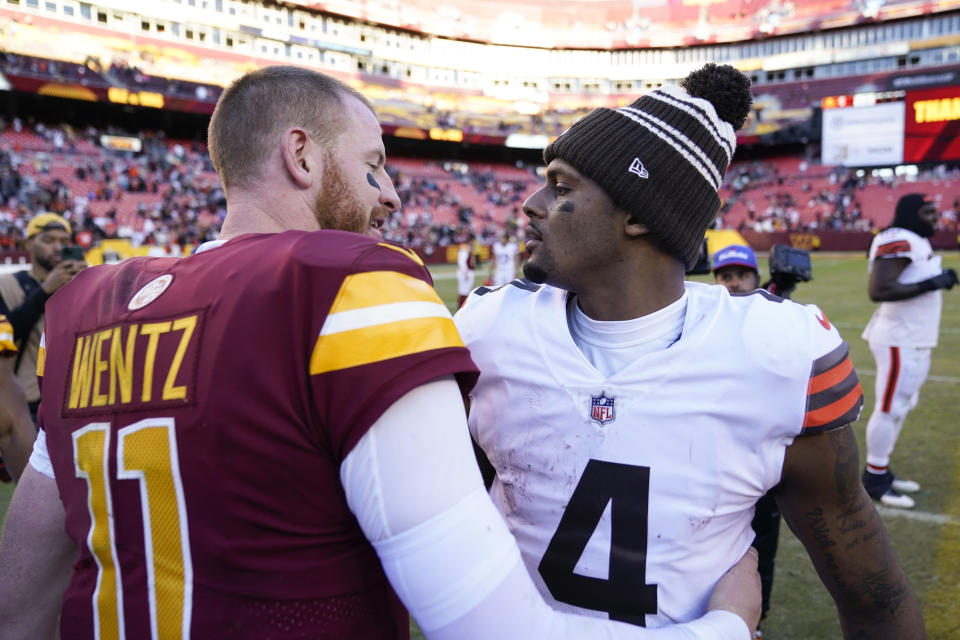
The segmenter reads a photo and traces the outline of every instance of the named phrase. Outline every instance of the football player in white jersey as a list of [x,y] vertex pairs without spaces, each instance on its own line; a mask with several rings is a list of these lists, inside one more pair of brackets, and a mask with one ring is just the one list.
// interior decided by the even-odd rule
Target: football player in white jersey
[[920,607],[877,513],[860,481],[856,440],[850,426],[862,408],[862,392],[845,343],[821,310],[758,291],[732,297],[724,287],[685,282],[685,269],[696,261],[706,228],[719,208],[718,190],[735,148],[735,133],[750,112],[749,80],[733,67],[710,64],[686,77],[681,87],[662,87],[619,109],[596,109],[545,148],[546,184],[526,201],[528,258],[522,279],[496,290],[479,288],[456,315],[457,325],[482,373],[470,397],[469,427],[495,471],[491,495],[520,545],[527,568],[543,594],[558,608],[655,627],[704,613],[710,584],[738,559],[754,538],[750,526],[756,500],[772,490],[790,528],[802,542],[836,604],[844,637],[913,639],[925,636]]
[[474,237],[471,232],[466,239],[458,247],[456,276],[457,280],[458,298],[458,307],[462,306],[470,292],[474,288],[475,276],[475,267],[473,250],[474,246]]
[[517,267],[519,250],[517,244],[511,237],[509,232],[505,231],[500,234],[499,240],[493,244],[492,249],[493,254],[491,279],[494,287],[499,287],[507,284],[515,279]]
[[942,270],[940,257],[934,254],[928,238],[933,235],[938,216],[935,204],[924,194],[909,194],[899,198],[891,226],[877,234],[871,245],[869,256],[869,296],[880,304],[861,336],[868,342],[876,362],[876,401],[866,429],[867,453],[862,481],[868,493],[884,505],[901,508],[913,508],[916,502],[907,494],[921,488],[917,482],[895,476],[888,465],[906,415],[917,404],[920,390],[929,372],[932,349],[937,345],[942,303],[942,289],[951,289],[958,281],[956,272],[951,269]]

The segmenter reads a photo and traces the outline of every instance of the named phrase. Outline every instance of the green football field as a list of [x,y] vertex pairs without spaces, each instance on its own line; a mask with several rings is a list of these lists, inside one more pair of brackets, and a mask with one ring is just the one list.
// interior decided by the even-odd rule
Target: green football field
[[[960,411],[956,410],[960,397],[960,288],[945,293],[939,347],[934,351],[929,379],[922,390],[919,406],[909,414],[892,461],[899,475],[917,480],[924,489],[914,496],[918,506],[912,511],[881,510],[886,526],[924,608],[928,637],[935,640],[960,639]],[[813,267],[814,281],[800,284],[793,299],[818,304],[850,343],[852,359],[861,377],[866,400],[863,416],[854,426],[863,452],[865,423],[873,404],[875,375],[873,360],[866,343],[859,336],[874,307],[866,294],[866,261],[863,254],[847,255],[815,255]],[[784,525],[781,531],[771,612],[762,625],[764,637],[774,640],[801,640],[840,639],[841,635],[833,602],[820,583],[802,547]],[[438,292],[452,310],[456,305],[456,287],[452,265],[432,268]],[[0,517],[4,512],[12,490],[10,485],[0,485]],[[960,270],[960,255],[954,252],[944,254],[944,265]],[[692,279],[709,281],[709,277],[699,276]],[[414,627],[414,638],[422,637]],[[484,265],[477,273],[486,273]]]

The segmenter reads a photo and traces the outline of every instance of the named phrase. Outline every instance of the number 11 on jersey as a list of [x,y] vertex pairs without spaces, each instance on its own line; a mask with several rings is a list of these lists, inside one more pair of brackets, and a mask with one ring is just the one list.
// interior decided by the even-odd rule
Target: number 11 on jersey
[[[117,478],[139,481],[151,631],[152,640],[189,638],[192,600],[192,569],[184,494],[179,469],[175,427],[173,418],[149,418],[120,429],[117,435]],[[86,480],[88,489],[88,505],[91,521],[87,544],[97,564],[98,574],[92,604],[97,638],[104,640],[122,640],[127,636],[124,628],[122,576],[117,557],[114,527],[114,510],[109,479],[110,423],[90,423],[73,433],[75,468],[77,476]]]
[[[645,626],[645,614],[657,614],[657,585],[646,585],[646,566],[648,523],[649,468],[596,460],[589,460],[539,565],[538,569],[553,597],[558,601],[589,609],[608,612],[611,619]],[[574,574],[575,568],[602,516],[608,502],[611,502],[611,534],[608,580]]]

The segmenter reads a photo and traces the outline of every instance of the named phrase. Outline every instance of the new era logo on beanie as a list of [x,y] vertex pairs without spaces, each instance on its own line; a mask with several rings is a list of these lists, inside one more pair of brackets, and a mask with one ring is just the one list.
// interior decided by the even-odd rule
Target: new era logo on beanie
[[630,172],[635,174],[641,178],[649,178],[649,173],[642,163],[639,158],[634,158],[628,170]]
[[641,97],[628,106],[615,110],[603,108],[595,110],[580,120],[545,149],[544,158],[547,164],[558,156],[601,186],[616,203],[628,211],[658,237],[659,245],[691,266],[697,260],[705,231],[720,207],[718,192],[736,145],[735,131],[745,123],[751,103],[749,79],[733,67],[708,64],[686,77],[679,87],[666,86]]

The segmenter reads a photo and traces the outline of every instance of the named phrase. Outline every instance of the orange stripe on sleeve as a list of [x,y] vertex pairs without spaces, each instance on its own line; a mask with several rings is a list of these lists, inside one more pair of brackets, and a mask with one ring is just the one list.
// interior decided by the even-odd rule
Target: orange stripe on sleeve
[[853,369],[852,362],[848,356],[839,363],[829,370],[813,377],[810,382],[807,394],[811,395],[829,388],[841,382],[850,374]]
[[806,413],[803,428],[821,426],[829,423],[839,418],[852,409],[860,399],[862,395],[861,383],[857,382],[856,386],[841,398],[826,406]]
[[909,242],[903,240],[899,240],[879,246],[876,252],[876,256],[882,256],[904,252],[910,252],[910,247]]

